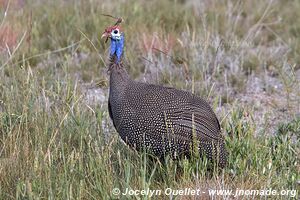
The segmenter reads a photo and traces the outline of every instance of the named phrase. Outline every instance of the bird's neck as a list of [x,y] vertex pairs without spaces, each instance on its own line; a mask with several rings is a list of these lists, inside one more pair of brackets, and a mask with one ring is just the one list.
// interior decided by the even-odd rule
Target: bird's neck
[[118,96],[124,91],[131,79],[128,74],[122,62],[113,62],[112,59],[109,65],[110,79],[110,89],[112,93],[114,91],[118,94],[114,94]]
[[110,87],[111,91],[115,91],[119,92],[124,91],[129,81],[131,80],[124,66],[123,61],[124,38],[124,34],[122,34],[120,39],[119,40],[111,39],[110,58],[109,64],[110,78]]
[[120,63],[116,64],[110,65],[109,72],[110,70],[110,82],[124,82],[124,83],[130,80],[130,78],[125,68],[122,63]]

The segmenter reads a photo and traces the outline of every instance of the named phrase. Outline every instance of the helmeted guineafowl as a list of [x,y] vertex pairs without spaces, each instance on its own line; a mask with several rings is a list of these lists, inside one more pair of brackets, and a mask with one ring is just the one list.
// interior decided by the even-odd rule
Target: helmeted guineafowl
[[206,101],[197,96],[188,92],[158,85],[148,84],[134,81],[129,76],[122,61],[123,56],[124,38],[124,34],[121,30],[119,24],[106,28],[102,37],[110,38],[111,42],[110,47],[110,61],[109,65],[110,77],[110,82],[108,106],[109,114],[113,122],[113,124],[123,141],[131,147],[140,150],[145,148],[153,154],[161,158],[168,155],[175,159],[179,157],[189,157],[195,149],[201,154],[205,154],[211,161],[217,161],[218,165],[223,168],[226,164],[227,160],[227,153],[225,146],[224,138],[221,133],[218,119],[212,109]]

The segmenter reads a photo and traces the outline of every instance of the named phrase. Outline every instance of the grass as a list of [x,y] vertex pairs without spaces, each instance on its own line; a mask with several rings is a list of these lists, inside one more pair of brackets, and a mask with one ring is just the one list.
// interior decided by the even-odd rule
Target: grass
[[[123,1],[28,1],[23,4],[12,0],[0,2],[2,19],[0,28],[0,199],[155,199],[165,199],[165,196],[118,196],[112,194],[113,188],[142,190],[149,188],[155,190],[161,189],[200,188],[203,192],[211,189],[254,189],[297,190],[297,195],[266,197],[274,199],[299,198],[300,164],[300,142],[299,43],[300,30],[299,15],[300,3],[296,1],[200,1]],[[126,34],[126,58],[129,73],[138,80],[167,85],[191,91],[208,99],[219,117],[229,153],[228,167],[220,172],[209,170],[206,159],[184,160],[177,162],[171,160],[161,163],[151,160],[143,153],[134,152],[121,142],[109,118],[106,105],[108,78],[105,67],[108,45],[99,39],[105,27],[114,23],[111,19],[101,16],[100,12],[125,17],[124,29]],[[169,199],[194,199],[194,196],[173,196]],[[231,199],[228,195],[219,195],[216,199]],[[201,198],[210,198],[206,192]]]

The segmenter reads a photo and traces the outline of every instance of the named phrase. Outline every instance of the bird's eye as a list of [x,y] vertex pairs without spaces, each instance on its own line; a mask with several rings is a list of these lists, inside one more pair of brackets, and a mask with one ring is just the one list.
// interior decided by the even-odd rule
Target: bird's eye
[[112,39],[117,40],[119,40],[121,37],[121,33],[119,29],[115,28],[116,29],[111,30],[111,34],[110,34]]

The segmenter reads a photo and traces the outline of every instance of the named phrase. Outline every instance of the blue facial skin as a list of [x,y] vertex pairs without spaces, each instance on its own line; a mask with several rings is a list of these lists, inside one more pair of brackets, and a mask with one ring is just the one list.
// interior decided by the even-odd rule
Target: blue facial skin
[[117,62],[118,64],[121,60],[121,58],[123,53],[124,43],[124,35],[122,32],[120,37],[118,37],[112,36],[111,39],[110,54],[111,56],[116,55],[117,57]]

